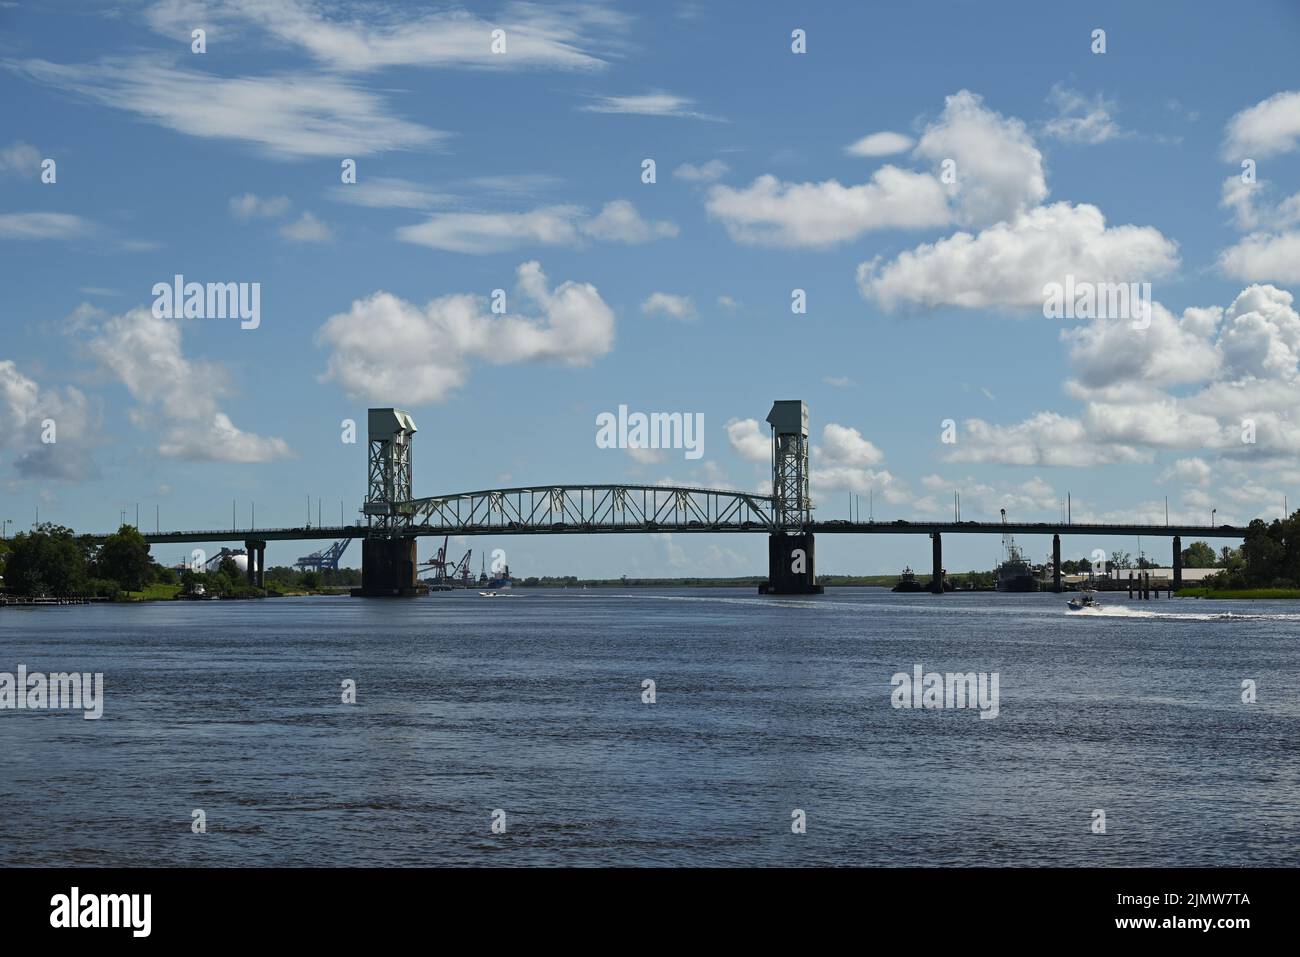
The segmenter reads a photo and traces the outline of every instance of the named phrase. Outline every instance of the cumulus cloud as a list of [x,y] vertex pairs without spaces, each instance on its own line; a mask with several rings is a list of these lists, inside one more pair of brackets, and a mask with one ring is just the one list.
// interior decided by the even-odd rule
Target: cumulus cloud
[[1300,145],[1300,91],[1284,91],[1276,94],[1234,115],[1227,124],[1225,139],[1221,152],[1224,160],[1235,162],[1250,158],[1257,160],[1293,151]]
[[[1078,377],[1068,383],[1068,392],[1082,403],[1075,416],[1041,411],[1016,424],[996,425],[977,419],[966,420],[947,456],[950,461],[989,462],[1013,465],[1083,466],[1152,461],[1156,452],[1213,450],[1225,461],[1238,457],[1265,464],[1271,459],[1290,461],[1300,452],[1300,411],[1295,398],[1300,392],[1300,318],[1290,293],[1270,285],[1252,285],[1243,290],[1228,307],[1190,308],[1178,318],[1155,302],[1151,328],[1139,331],[1099,322],[1064,333]],[[1183,464],[1177,477],[1186,478],[1196,466]],[[1248,422],[1255,441],[1243,442]]]
[[677,235],[677,228],[672,222],[644,220],[629,201],[617,200],[606,204],[596,216],[587,217],[580,207],[569,205],[548,206],[527,212],[471,213],[456,212],[436,214],[422,223],[398,228],[397,239],[435,249],[472,254],[500,252],[526,245],[578,246],[588,239],[606,242],[641,243]]
[[1203,486],[1209,484],[1213,471],[1210,465],[1205,459],[1198,457],[1179,458],[1158,476],[1158,482],[1168,482],[1173,481],[1192,485]]
[[982,97],[965,89],[945,98],[945,107],[938,119],[926,127],[915,149],[916,156],[929,160],[938,172],[946,159],[955,162],[955,182],[946,186],[954,202],[956,220],[959,224],[977,226],[1009,219],[1041,202],[1048,194],[1041,154],[1021,120],[1005,117],[985,106]]
[[312,213],[304,211],[298,219],[281,227],[280,234],[285,238],[295,242],[318,243],[330,242],[333,238],[333,233],[329,226],[321,221]]
[[771,462],[771,440],[765,427],[752,417],[746,419],[733,419],[727,422],[725,426],[729,442],[733,450],[744,459],[755,462]]
[[886,501],[897,504],[910,501],[910,494],[903,483],[886,470],[872,468],[883,462],[884,457],[880,450],[856,429],[836,423],[828,423],[823,428],[821,443],[813,445],[811,452],[811,480],[814,490],[821,494],[846,491],[862,494],[874,491],[881,494]]
[[[100,407],[73,386],[60,390],[42,387],[33,379],[23,374],[12,360],[0,360],[0,450],[15,453],[14,469],[22,479],[54,479],[74,481],[94,477],[98,471],[87,450],[102,427]],[[53,433],[46,433],[46,422],[53,422]],[[46,443],[47,435],[55,440]]]
[[788,183],[766,174],[757,178],[748,187],[736,188],[716,184],[710,191],[705,205],[710,215],[720,220],[732,238],[741,243],[785,247],[825,247],[852,240],[871,230],[894,228],[912,229],[946,224],[949,220],[946,195],[938,179],[928,174],[911,172],[887,165],[876,171],[867,184],[844,186],[834,179],[822,182]]
[[239,429],[217,403],[230,392],[224,371],[218,364],[186,358],[182,348],[182,320],[156,318],[149,308],[139,307],[101,323],[82,323],[81,330],[90,334],[85,344],[90,355],[121,382],[139,405],[129,414],[137,427],[162,431],[158,452],[165,457],[196,461],[261,462],[290,457],[291,450],[283,439],[259,435]]
[[957,306],[970,308],[1043,306],[1045,284],[1064,283],[1070,274],[1078,282],[1147,282],[1163,277],[1178,268],[1177,245],[1154,228],[1129,225],[1108,227],[1100,210],[1090,205],[1061,202],[1027,211],[975,234],[964,232],[904,252],[887,264],[877,259],[861,264],[857,276],[861,293],[887,309],[908,305],[930,308]]
[[1300,282],[1300,231],[1293,230],[1277,233],[1258,233],[1249,235],[1220,253],[1218,264],[1222,271],[1233,278],[1245,281],[1274,281],[1288,283]]
[[696,307],[691,297],[661,292],[654,292],[641,305],[642,312],[646,315],[660,315],[679,320],[689,320],[697,317]]
[[339,384],[350,396],[377,402],[417,405],[441,401],[467,381],[472,364],[479,361],[503,364],[549,360],[572,366],[586,365],[610,351],[614,342],[615,317],[593,285],[568,281],[551,290],[538,262],[526,262],[519,267],[517,296],[540,311],[540,317],[490,314],[484,298],[470,294],[452,294],[433,299],[422,307],[382,291],[352,303],[350,310],[330,317],[317,333],[317,343],[332,349],[323,379]]
[[849,155],[860,157],[871,158],[901,153],[911,149],[914,143],[911,137],[894,132],[882,131],[865,136],[846,147],[845,152]]

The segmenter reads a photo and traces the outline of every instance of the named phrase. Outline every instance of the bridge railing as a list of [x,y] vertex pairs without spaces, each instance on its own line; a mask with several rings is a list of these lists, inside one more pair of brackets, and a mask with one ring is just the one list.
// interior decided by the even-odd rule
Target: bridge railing
[[471,492],[414,500],[402,504],[409,509],[411,528],[422,533],[520,532],[549,530],[583,531],[680,530],[775,530],[774,509],[771,497],[746,492],[688,487],[632,485],[553,485]]

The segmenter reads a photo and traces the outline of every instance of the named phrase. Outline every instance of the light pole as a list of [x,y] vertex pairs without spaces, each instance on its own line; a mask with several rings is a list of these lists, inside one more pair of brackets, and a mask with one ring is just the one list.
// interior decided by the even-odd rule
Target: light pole
[[1212,509],[1212,515],[1210,524],[1212,529],[1214,526],[1215,516],[1217,512],[1217,508]]
[[4,519],[0,524],[0,538],[7,538],[7,525],[13,524],[13,520],[9,519]]

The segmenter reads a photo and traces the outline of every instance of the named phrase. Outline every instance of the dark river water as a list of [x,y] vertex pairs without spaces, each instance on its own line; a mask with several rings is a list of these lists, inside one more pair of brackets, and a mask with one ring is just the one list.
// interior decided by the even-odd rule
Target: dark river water
[[[1112,599],[1105,615],[1069,615],[1060,595],[894,595],[881,590],[844,588],[806,599],[758,597],[748,589],[517,590],[508,598],[445,594],[403,601],[332,598],[0,609],[0,670],[104,672],[104,715],[96,722],[69,711],[0,710],[0,865],[1136,865],[1297,866],[1300,857],[1300,606],[1285,602]],[[998,673],[998,715],[983,720],[978,709],[902,709],[891,706],[892,675],[923,671]],[[357,703],[341,703],[343,681],[356,681]],[[1255,681],[1257,702],[1242,703],[1242,681]],[[191,833],[194,810],[205,813],[207,833]],[[1106,834],[1092,833],[1095,810],[1105,812]],[[642,702],[645,679],[655,682],[655,704]],[[807,833],[792,832],[795,811],[802,811]],[[492,832],[496,810],[504,812],[505,833]]]

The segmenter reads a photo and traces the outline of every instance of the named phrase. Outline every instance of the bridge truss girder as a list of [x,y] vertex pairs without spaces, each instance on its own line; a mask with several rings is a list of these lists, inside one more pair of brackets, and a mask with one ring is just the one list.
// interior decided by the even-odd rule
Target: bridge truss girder
[[479,491],[412,500],[401,504],[401,512],[409,519],[409,534],[535,533],[554,532],[709,531],[775,530],[775,513],[771,497],[738,491],[684,487],[629,485],[555,485]]

